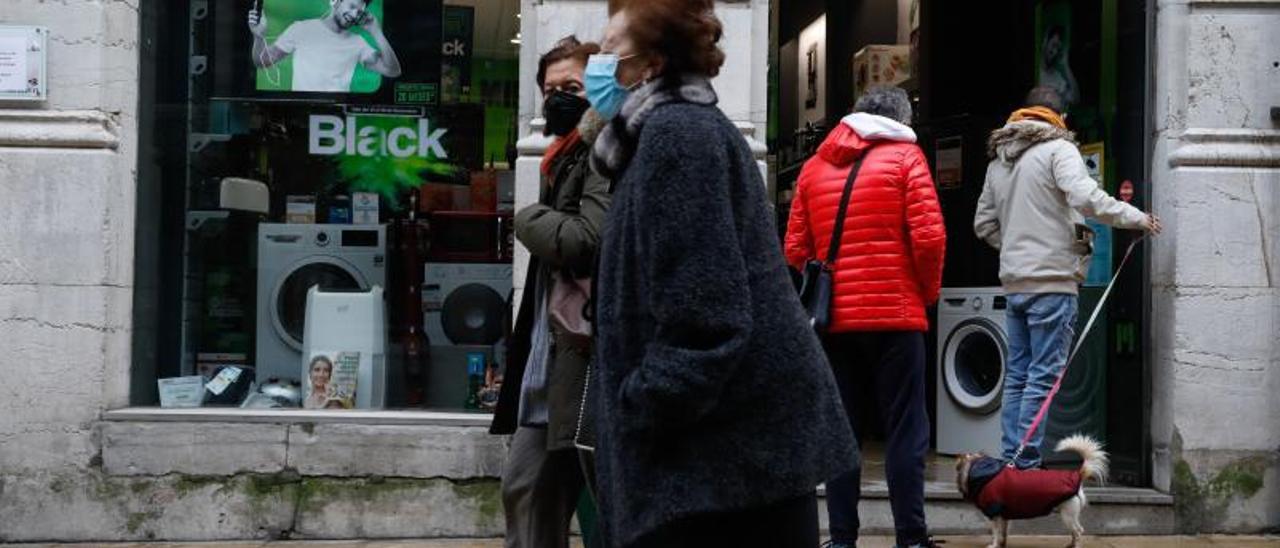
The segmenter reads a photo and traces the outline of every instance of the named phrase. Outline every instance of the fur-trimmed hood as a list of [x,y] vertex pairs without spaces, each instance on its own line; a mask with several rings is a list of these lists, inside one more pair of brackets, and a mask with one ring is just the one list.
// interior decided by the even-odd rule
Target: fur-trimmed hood
[[1074,132],[1043,122],[1030,120],[1024,120],[1008,123],[1003,127],[994,131],[988,141],[988,155],[993,159],[999,158],[1002,162],[1013,164],[1032,146],[1042,143],[1061,139],[1077,145]]

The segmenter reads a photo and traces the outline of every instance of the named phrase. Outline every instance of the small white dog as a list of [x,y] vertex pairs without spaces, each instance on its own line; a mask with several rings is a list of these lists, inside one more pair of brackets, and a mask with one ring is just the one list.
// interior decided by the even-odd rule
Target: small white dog
[[1094,479],[1105,483],[1109,465],[1108,456],[1097,441],[1085,435],[1076,435],[1060,440],[1055,451],[1071,451],[1080,455],[1084,462],[1079,470],[1020,470],[1008,466],[1001,460],[980,454],[966,454],[959,457],[956,466],[958,488],[967,500],[973,503],[991,520],[993,539],[988,548],[1002,548],[1006,546],[1010,521],[1018,519],[1031,519],[1058,512],[1071,534],[1070,548],[1081,548],[1083,540],[1084,530],[1079,516],[1088,503],[1082,488],[1084,480]]

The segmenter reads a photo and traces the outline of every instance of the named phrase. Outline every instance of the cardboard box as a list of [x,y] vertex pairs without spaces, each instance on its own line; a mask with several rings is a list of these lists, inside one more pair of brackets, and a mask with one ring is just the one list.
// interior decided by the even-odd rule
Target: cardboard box
[[314,196],[298,195],[288,195],[286,201],[286,222],[290,224],[314,224],[316,221],[316,201]]
[[852,64],[855,87],[855,97],[860,96],[870,87],[878,85],[897,85],[910,79],[912,75],[910,63],[910,45],[868,45],[854,55]]

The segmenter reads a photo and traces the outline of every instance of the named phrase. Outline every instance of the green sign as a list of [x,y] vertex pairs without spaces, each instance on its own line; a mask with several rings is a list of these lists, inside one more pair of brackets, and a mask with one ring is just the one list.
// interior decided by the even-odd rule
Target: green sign
[[413,83],[397,83],[395,87],[395,104],[402,104],[425,105],[433,105],[437,103],[439,97],[437,84]]

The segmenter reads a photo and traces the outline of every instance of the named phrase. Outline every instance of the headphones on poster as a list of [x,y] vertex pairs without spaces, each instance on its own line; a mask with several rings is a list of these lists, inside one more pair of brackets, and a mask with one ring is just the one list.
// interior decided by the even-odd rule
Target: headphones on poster
[[[273,86],[278,87],[282,81],[280,69],[277,65],[273,64],[268,65],[266,54],[267,48],[264,48],[259,54],[259,64],[265,68],[261,69],[268,82]],[[258,13],[261,18],[264,14],[262,12],[261,0],[254,0],[253,10]]]
[[[360,26],[367,22],[371,16],[368,10],[368,7],[372,0],[364,0],[365,9],[361,13],[361,17],[352,26]],[[333,11],[341,0],[329,0],[330,4],[330,10],[324,17],[328,17],[332,15]]]

